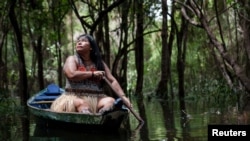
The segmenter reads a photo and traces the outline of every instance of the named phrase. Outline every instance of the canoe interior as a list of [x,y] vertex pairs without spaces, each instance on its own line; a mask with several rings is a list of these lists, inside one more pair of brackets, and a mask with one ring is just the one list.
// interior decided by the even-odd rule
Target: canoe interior
[[49,96],[45,94],[47,90],[48,89],[45,89],[39,92],[33,96],[27,101],[27,105],[31,114],[34,116],[37,125],[39,126],[65,128],[82,129],[86,128],[87,129],[93,128],[106,129],[106,128],[115,129],[120,128],[122,124],[126,125],[128,123],[126,123],[128,118],[129,110],[125,107],[123,105],[117,104],[114,109],[114,110],[107,112],[102,115],[91,115],[83,114],[75,112],[55,112],[50,110],[51,103],[59,96],[64,92],[64,90],[60,88],[59,93],[57,94],[49,95]]

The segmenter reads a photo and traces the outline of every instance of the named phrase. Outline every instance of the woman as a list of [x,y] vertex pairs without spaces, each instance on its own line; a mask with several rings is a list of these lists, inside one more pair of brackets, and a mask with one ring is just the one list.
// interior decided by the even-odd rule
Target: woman
[[107,96],[104,92],[102,87],[104,82],[103,77],[105,76],[115,90],[119,97],[123,97],[124,102],[126,102],[126,105],[131,105],[130,101],[126,97],[118,82],[111,73],[110,70],[101,58],[101,56],[96,42],[93,37],[87,34],[83,34],[77,38],[76,49],[76,55],[69,56],[66,60],[63,70],[66,77],[65,94],[62,95],[53,102],[51,106],[51,109],[58,112],[80,112],[88,114],[100,114],[113,108],[114,98]]

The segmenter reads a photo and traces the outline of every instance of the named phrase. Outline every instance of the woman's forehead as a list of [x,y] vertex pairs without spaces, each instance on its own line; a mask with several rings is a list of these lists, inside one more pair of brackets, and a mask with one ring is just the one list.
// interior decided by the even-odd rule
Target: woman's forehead
[[86,39],[88,40],[89,39],[85,36],[81,36],[77,38],[79,39],[77,40]]

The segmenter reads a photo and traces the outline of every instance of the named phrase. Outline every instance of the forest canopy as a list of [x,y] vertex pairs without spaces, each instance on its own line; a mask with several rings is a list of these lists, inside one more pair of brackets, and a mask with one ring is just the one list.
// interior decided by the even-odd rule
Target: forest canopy
[[150,0],[108,0],[94,1],[83,0],[37,1],[33,0],[27,1],[14,0],[1,2],[0,29],[0,86],[1,92],[9,91],[15,95],[19,95],[23,104],[31,94],[42,89],[49,83],[57,83],[60,87],[64,86],[64,79],[62,68],[66,57],[74,53],[75,37],[83,32],[93,35],[96,39],[104,60],[112,70],[112,74],[118,79],[126,93],[131,93],[140,97],[147,95],[155,95],[164,98],[192,95],[201,96],[204,92],[209,93],[232,92],[236,93],[249,94],[250,90],[249,64],[250,50],[249,6],[250,2],[242,0],[210,0],[206,1],[194,0],[170,0],[166,1]]

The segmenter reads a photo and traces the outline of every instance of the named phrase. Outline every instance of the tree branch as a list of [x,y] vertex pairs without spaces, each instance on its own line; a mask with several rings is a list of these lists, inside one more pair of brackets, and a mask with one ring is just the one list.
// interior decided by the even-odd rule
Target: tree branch
[[115,8],[124,2],[124,0],[118,0],[116,1],[109,6],[108,5],[107,9],[103,10],[104,11],[99,12],[98,16],[94,23],[92,24],[90,34],[94,34],[93,33],[97,26],[108,13],[109,12],[113,9]]

